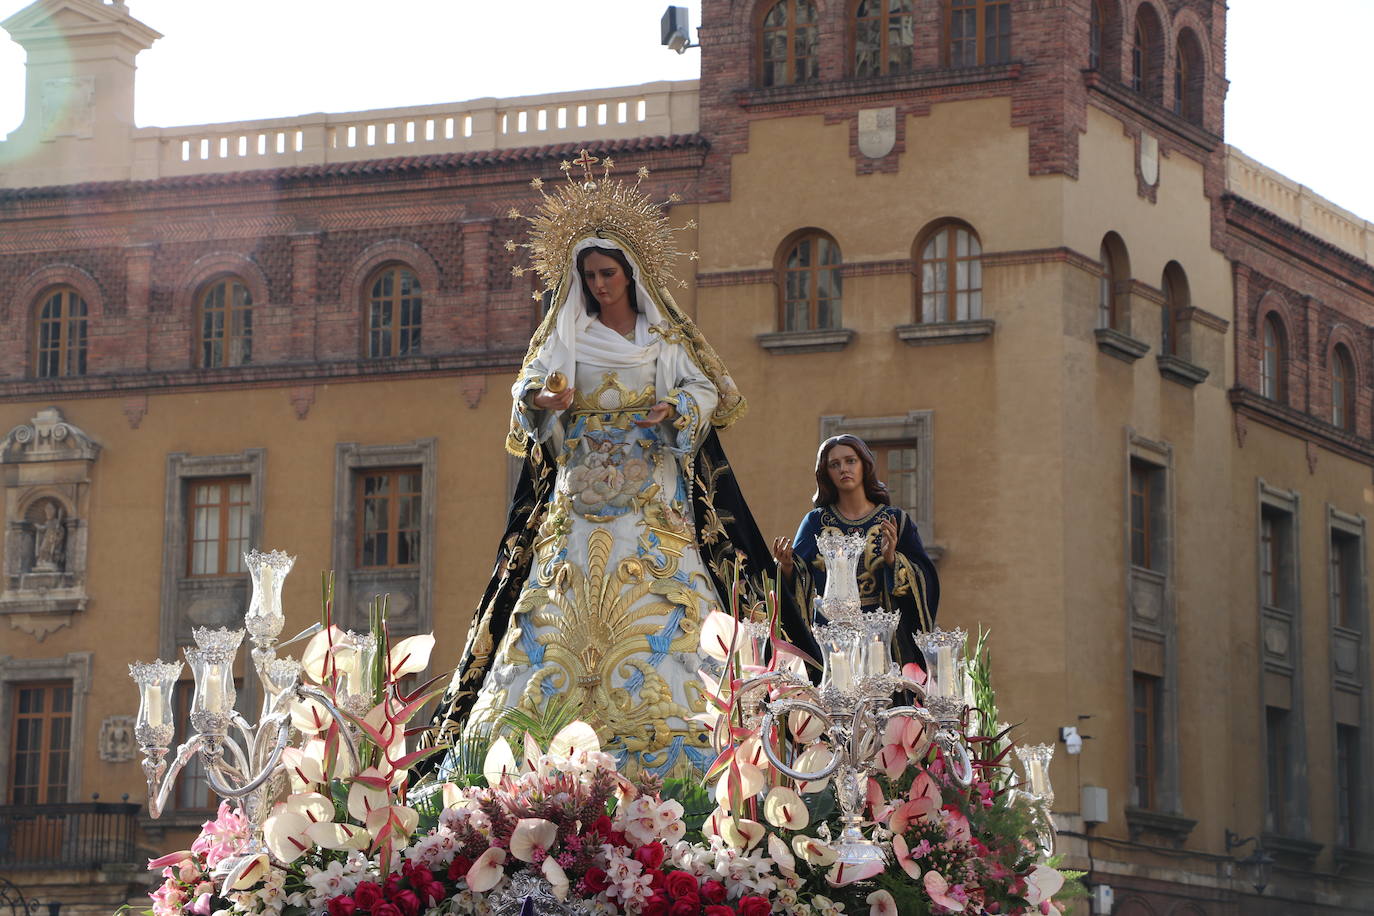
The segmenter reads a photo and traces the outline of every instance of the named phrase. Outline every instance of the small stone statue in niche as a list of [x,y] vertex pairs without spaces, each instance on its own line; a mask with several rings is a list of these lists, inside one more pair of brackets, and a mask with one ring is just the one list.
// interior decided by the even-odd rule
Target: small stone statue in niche
[[105,762],[125,762],[133,759],[135,747],[134,732],[134,717],[125,715],[106,717],[102,723],[98,743],[100,759]]
[[44,503],[44,520],[35,524],[35,572],[59,572],[63,570],[65,562],[65,551],[66,529],[63,517],[63,510],[59,504],[51,500]]

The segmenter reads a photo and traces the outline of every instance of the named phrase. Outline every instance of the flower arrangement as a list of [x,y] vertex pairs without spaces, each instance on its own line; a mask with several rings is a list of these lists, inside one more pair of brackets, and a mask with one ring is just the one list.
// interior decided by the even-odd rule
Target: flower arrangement
[[[190,848],[149,862],[164,879],[151,895],[151,916],[258,914],[289,916],[512,916],[530,902],[539,913],[669,916],[833,916],[837,914],[1052,914],[1081,891],[1075,873],[1056,870],[1036,843],[1048,820],[1035,798],[1019,790],[1003,762],[1010,748],[1006,731],[971,739],[975,778],[966,785],[953,777],[943,751],[924,732],[931,724],[912,717],[892,717],[882,734],[874,765],[860,786],[864,826],[889,854],[859,866],[840,860],[835,832],[836,789],[831,778],[796,781],[771,764],[761,742],[769,740],[801,771],[818,771],[834,754],[816,717],[795,710],[766,734],[730,701],[750,678],[793,663],[799,653],[769,634],[774,651],[766,654],[737,613],[713,612],[701,630],[703,650],[718,661],[708,681],[720,754],[703,785],[620,773],[590,726],[574,720],[543,745],[527,731],[514,747],[502,736],[489,744],[481,770],[459,781],[411,786],[410,771],[428,752],[406,752],[407,722],[432,695],[431,684],[405,693],[399,681],[427,665],[433,637],[413,637],[390,646],[380,614],[371,642],[327,626],[303,652],[303,673],[349,712],[351,736],[307,698],[292,711],[300,739],[283,755],[286,783],[261,831],[267,852],[253,855],[252,825],[226,802]],[[985,729],[997,713],[987,674],[987,647],[980,637],[971,673],[976,718]],[[908,676],[919,681],[925,674],[911,665]]]

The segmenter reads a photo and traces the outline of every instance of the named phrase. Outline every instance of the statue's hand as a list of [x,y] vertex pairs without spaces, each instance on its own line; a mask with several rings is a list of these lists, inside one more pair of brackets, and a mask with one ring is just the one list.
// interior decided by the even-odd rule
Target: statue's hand
[[898,533],[896,521],[890,516],[885,516],[880,523],[880,543],[882,555],[885,564],[889,566],[894,565]]
[[792,575],[794,568],[793,550],[790,538],[784,537],[774,538],[772,546],[772,554],[777,562],[780,573],[788,578]]
[[638,418],[633,421],[636,426],[643,427],[654,426],[668,418],[674,411],[674,407],[666,401],[660,401],[647,411],[642,419]]
[[550,392],[547,388],[541,388],[531,399],[534,406],[541,409],[566,410],[572,403],[574,388],[568,387],[557,393]]

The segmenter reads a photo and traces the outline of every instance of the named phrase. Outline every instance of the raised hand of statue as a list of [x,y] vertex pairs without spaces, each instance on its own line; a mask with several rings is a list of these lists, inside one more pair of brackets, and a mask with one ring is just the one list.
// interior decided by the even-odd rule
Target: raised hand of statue
[[884,563],[889,566],[894,565],[898,536],[897,522],[890,516],[884,516],[880,524],[880,545]]
[[778,565],[780,573],[788,578],[792,575],[794,568],[793,552],[791,539],[786,536],[775,538],[772,545],[772,554]]
[[669,417],[674,411],[674,407],[667,402],[660,401],[647,411],[643,418],[634,418],[633,423],[639,427],[648,427],[656,425]]
[[541,388],[531,399],[534,406],[541,409],[566,410],[572,403],[574,389],[570,386],[556,393],[550,391],[546,388]]

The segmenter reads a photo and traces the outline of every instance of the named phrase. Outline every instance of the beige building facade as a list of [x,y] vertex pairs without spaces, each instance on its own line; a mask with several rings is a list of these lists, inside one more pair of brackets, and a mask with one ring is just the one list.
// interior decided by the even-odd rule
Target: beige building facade
[[[398,630],[437,633],[436,668],[456,659],[503,527],[513,468],[502,448],[510,385],[541,306],[503,244],[521,225],[506,214],[583,147],[629,171],[646,164],[656,193],[680,193],[674,222],[695,219],[681,296],[752,405],[723,441],[764,534],[791,533],[808,507],[817,442],[850,431],[876,445],[895,498],[917,519],[942,577],[941,625],[990,629],[1001,710],[1025,741],[1058,744],[1052,772],[1065,862],[1114,892],[1116,914],[1359,913],[1374,905],[1374,724],[1370,720],[1369,518],[1374,489],[1374,228],[1223,144],[1225,4],[1206,0],[902,1],[875,15],[866,4],[798,0],[703,3],[701,80],[526,98],[172,129],[133,125],[133,61],[159,35],[117,3],[40,0],[3,24],[30,53],[27,121],[0,148],[0,452],[5,528],[0,637],[0,873],[68,912],[105,913],[137,884],[144,855],[184,844],[213,799],[189,779],[162,820],[152,822],[128,721],[137,703],[126,664],[178,652],[194,626],[234,624],[247,605],[247,577],[233,559],[245,547],[281,548],[299,556],[284,597],[291,631],[318,617],[321,570],[335,571],[340,619],[356,624],[373,594],[390,593]],[[955,25],[968,7],[981,25],[971,45]],[[1068,725],[1088,737],[1077,755],[1056,739]],[[872,15],[894,39],[872,46]]]

